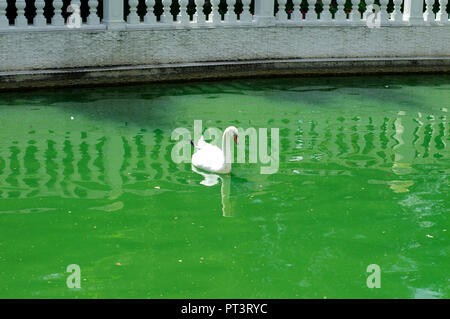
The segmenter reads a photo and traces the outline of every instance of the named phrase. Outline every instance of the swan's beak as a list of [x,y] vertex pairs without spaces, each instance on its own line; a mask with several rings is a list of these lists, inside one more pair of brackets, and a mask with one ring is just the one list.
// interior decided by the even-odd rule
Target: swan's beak
[[237,145],[238,145],[238,136],[236,135],[232,136],[234,137],[234,140]]

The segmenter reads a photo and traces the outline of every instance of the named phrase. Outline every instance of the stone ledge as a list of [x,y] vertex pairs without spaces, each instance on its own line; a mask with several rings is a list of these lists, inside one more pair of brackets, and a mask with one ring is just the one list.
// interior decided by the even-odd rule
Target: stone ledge
[[412,58],[348,58],[261,60],[170,64],[150,65],[98,67],[57,69],[0,72],[0,91],[36,88],[63,87],[70,87],[100,85],[112,85],[146,83],[194,80],[202,80],[281,76],[323,76],[346,75],[387,74],[412,73],[450,73],[450,57],[416,57]]

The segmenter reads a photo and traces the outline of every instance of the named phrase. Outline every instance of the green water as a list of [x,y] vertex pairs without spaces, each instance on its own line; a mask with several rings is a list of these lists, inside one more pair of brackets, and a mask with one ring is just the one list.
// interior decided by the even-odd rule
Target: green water
[[[0,94],[0,298],[450,298],[449,189],[450,160],[448,113],[450,109],[450,76],[445,76],[373,77],[248,80],[108,88],[89,88]],[[175,164],[171,158],[171,133],[177,126],[193,130],[194,120],[203,120],[203,127],[279,128],[280,158],[279,171],[271,175],[260,175],[261,163],[234,164],[232,173],[210,187],[202,185],[203,176],[192,171],[190,164]],[[68,264],[78,264],[81,270],[81,289],[69,289],[66,284]],[[381,288],[368,288],[366,267],[375,263],[381,267]]]

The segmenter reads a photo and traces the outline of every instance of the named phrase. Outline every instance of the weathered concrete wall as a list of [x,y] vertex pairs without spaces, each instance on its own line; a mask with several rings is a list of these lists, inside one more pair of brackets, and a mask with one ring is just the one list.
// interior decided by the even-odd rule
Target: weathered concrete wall
[[357,58],[303,59],[270,60],[217,62],[208,62],[149,65],[77,68],[18,71],[0,72],[0,91],[8,91],[14,89],[21,89],[51,87],[65,87],[103,85],[119,85],[135,83],[221,79],[228,78],[288,76],[358,75],[377,74],[422,73],[450,73],[450,57],[445,58]]
[[407,26],[374,28],[360,27],[317,26],[311,27],[280,26],[271,27],[232,27],[144,30],[110,31],[67,30],[43,32],[0,32],[0,71],[12,71],[129,65],[155,65],[167,63],[184,63],[218,61],[293,59],[316,58],[356,58],[379,57],[383,58],[402,57],[450,57],[450,27],[432,26],[411,27]]

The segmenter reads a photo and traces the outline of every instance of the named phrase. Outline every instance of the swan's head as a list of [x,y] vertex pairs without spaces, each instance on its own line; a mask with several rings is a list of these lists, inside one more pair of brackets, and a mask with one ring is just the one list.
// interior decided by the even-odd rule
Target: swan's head
[[228,127],[224,132],[224,135],[227,135],[232,134],[234,140],[237,145],[238,143],[238,131],[236,127],[232,126]]

